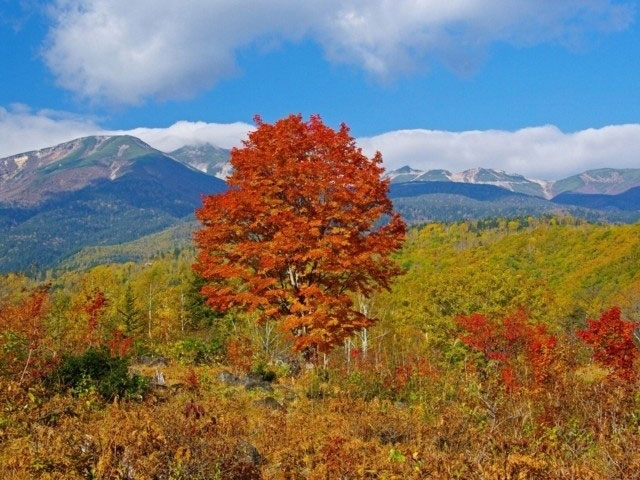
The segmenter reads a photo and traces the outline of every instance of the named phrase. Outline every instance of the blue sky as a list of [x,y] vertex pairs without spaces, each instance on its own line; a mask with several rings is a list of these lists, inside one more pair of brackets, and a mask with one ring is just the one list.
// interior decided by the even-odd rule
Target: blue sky
[[[555,2],[544,0],[451,0],[455,7],[447,8],[432,0],[399,0],[392,3],[384,0],[331,2],[276,0],[241,11],[227,0],[178,2],[139,0],[61,0],[57,2],[30,0],[0,0],[0,106],[4,113],[0,128],[12,134],[11,147],[2,148],[0,131],[0,153],[16,153],[15,149],[42,146],[39,122],[44,117],[65,131],[66,121],[81,129],[129,130],[138,127],[166,128],[179,121],[216,123],[249,122],[256,113],[269,122],[291,113],[320,113],[328,124],[348,123],[356,137],[371,137],[407,129],[454,132],[499,130],[509,133],[532,127],[552,126],[562,135],[615,125],[638,124],[640,113],[640,32],[636,1],[590,0]],[[535,159],[497,159],[495,167],[520,167]],[[602,165],[606,158],[568,164],[565,169]],[[14,136],[15,125],[21,125],[24,142]],[[393,153],[395,165],[408,157]],[[150,10],[161,20],[149,20]],[[336,14],[326,12],[335,3]],[[554,170],[537,172],[553,176]]]

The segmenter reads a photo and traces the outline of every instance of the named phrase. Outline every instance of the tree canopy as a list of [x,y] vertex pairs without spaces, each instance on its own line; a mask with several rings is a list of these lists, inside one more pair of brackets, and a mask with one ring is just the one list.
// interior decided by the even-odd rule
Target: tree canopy
[[292,334],[295,348],[303,352],[327,351],[357,330],[370,326],[374,320],[354,308],[353,294],[368,296],[375,290],[388,288],[390,280],[402,271],[389,255],[402,246],[406,229],[404,221],[392,212],[392,205],[388,197],[388,181],[382,179],[382,156],[378,152],[370,159],[363,154],[344,124],[336,131],[324,125],[319,116],[312,116],[307,123],[298,115],[292,115],[273,124],[268,124],[256,118],[257,127],[240,148],[232,149],[231,156],[233,173],[229,179],[230,190],[223,194],[207,197],[197,215],[203,226],[195,235],[198,254],[195,269],[207,282],[202,291],[211,307],[219,311],[226,311],[234,307],[257,313],[259,321],[278,320],[284,331]]

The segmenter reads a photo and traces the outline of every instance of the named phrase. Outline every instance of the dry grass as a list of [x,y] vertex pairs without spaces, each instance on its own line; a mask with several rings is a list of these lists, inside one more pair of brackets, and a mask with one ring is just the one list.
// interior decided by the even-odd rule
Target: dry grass
[[[557,385],[558,391],[535,395],[484,397],[463,384],[469,379],[442,378],[433,381],[422,400],[409,404],[376,398],[367,401],[354,393],[346,377],[336,374],[332,380],[319,385],[324,395],[308,395],[317,379],[312,371],[296,379],[281,380],[271,392],[224,385],[218,381],[219,367],[198,367],[193,370],[199,381],[198,391],[187,385],[191,368],[174,366],[163,369],[168,388],[154,388],[142,403],[116,401],[105,405],[92,391],[77,397],[62,395],[51,397],[36,389],[26,392],[13,383],[2,384],[2,417],[0,465],[3,479],[49,478],[72,479],[362,479],[571,479],[640,478],[640,443],[633,415],[624,412],[635,405],[633,399],[623,400],[594,383]],[[272,396],[283,408],[272,408],[263,400]],[[445,389],[445,381],[456,397],[436,395]],[[145,373],[154,373],[155,368],[139,368]]]

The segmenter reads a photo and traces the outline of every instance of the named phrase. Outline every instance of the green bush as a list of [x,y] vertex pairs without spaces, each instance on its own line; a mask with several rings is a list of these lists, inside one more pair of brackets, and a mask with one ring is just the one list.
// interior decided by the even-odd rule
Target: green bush
[[185,364],[193,364],[197,365],[204,364],[209,364],[219,359],[223,352],[224,345],[222,338],[214,338],[208,341],[204,341],[198,338],[189,338],[176,342],[171,348],[170,355],[179,362]]
[[266,363],[261,361],[252,370],[253,374],[259,377],[263,380],[268,382],[272,382],[276,380],[278,375],[276,371],[268,366]]
[[356,397],[369,401],[375,398],[386,399],[393,399],[393,394],[385,384],[383,377],[376,372],[356,370],[347,376],[346,380],[346,384],[350,393]]
[[117,396],[125,398],[136,399],[142,398],[148,386],[148,380],[138,375],[130,375],[128,371],[129,365],[129,359],[125,357],[112,357],[106,348],[97,348],[91,347],[81,355],[65,357],[60,366],[54,374],[54,378],[61,387],[73,390],[77,393],[81,391],[87,391],[94,389],[106,400],[110,400]]

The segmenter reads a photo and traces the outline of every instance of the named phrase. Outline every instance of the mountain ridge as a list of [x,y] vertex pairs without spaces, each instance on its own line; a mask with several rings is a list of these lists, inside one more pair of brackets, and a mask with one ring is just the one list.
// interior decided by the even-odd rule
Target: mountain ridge
[[202,143],[204,144],[186,145],[167,154],[173,158],[182,163],[207,174],[212,175],[223,180],[231,173],[231,166],[229,160],[230,150],[219,147],[210,143]]
[[398,169],[385,172],[384,177],[390,179],[392,183],[397,183],[431,181],[445,181],[457,183],[480,184],[495,185],[518,193],[522,193],[539,197],[549,200],[565,192],[572,192],[590,194],[618,194],[640,185],[640,169],[617,169],[611,168],[593,169],[568,177],[558,180],[543,180],[530,178],[516,173],[508,173],[502,170],[478,167],[455,173],[445,169],[421,170],[415,169],[407,165]]

